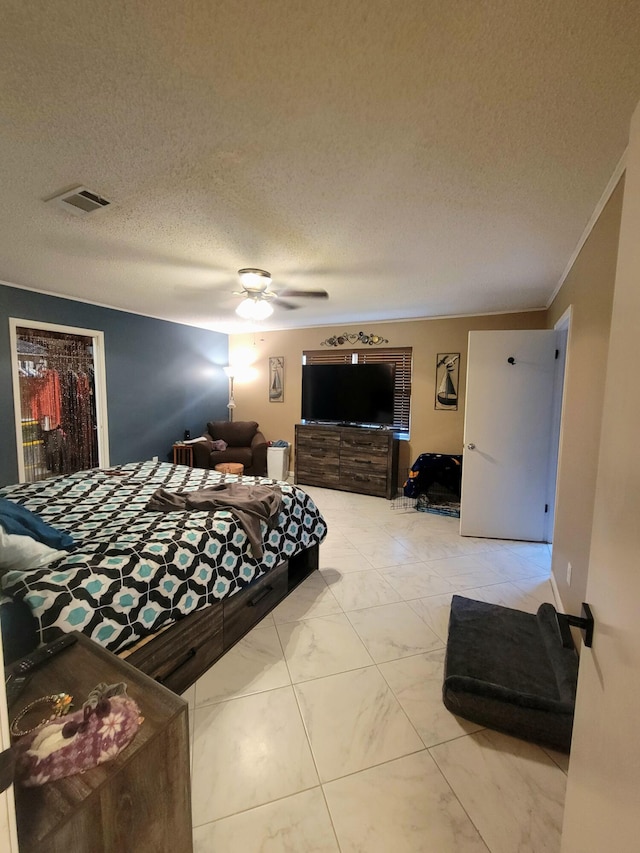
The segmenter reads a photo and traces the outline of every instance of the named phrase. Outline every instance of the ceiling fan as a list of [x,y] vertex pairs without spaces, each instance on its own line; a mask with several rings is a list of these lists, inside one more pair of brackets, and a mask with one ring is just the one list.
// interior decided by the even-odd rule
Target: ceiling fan
[[253,320],[264,320],[273,313],[273,303],[285,309],[290,310],[298,308],[296,304],[287,301],[282,297],[301,298],[317,298],[324,299],[328,298],[328,292],[322,289],[308,290],[299,290],[291,288],[287,288],[277,291],[269,289],[272,280],[270,272],[255,268],[245,268],[238,271],[241,287],[241,291],[234,291],[234,295],[244,297],[236,309],[236,313],[244,319]]

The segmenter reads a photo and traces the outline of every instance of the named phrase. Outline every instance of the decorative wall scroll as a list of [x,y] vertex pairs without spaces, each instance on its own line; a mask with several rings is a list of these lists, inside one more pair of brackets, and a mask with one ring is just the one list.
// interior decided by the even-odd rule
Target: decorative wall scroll
[[438,353],[436,363],[435,402],[434,409],[439,410],[458,411],[459,368],[460,353]]
[[284,357],[269,357],[269,402],[284,402]]
[[321,342],[321,345],[334,347],[344,345],[348,343],[353,344],[358,343],[368,345],[376,345],[385,344],[390,341],[376,334],[370,333],[365,333],[361,331],[357,333],[343,333],[331,337]]

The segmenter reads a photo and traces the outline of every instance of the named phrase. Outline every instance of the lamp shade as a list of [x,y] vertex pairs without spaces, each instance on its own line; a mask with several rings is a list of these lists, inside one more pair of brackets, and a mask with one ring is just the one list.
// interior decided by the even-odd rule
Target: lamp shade
[[255,268],[246,268],[238,271],[238,275],[242,285],[249,289],[260,290],[265,290],[271,282],[271,275],[267,271]]
[[237,314],[244,319],[258,321],[268,318],[273,312],[273,306],[263,299],[244,298],[240,303],[236,309]]

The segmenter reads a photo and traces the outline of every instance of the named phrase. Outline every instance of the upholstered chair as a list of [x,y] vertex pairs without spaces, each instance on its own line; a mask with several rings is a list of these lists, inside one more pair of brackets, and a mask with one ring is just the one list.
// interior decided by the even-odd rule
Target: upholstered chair
[[[192,443],[194,466],[213,469],[220,463],[232,462],[244,464],[244,474],[266,477],[267,469],[267,443],[265,437],[259,430],[259,423],[252,421],[217,421],[207,423],[207,430],[202,441]],[[219,449],[221,441],[227,444],[226,449]]]

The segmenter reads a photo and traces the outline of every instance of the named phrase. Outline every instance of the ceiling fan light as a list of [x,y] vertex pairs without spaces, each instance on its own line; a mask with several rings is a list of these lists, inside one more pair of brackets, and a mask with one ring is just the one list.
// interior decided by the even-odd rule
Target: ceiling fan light
[[238,275],[242,285],[250,289],[267,289],[271,282],[271,276],[269,272],[260,269],[252,268],[246,268],[238,271]]
[[273,306],[266,300],[247,298],[242,300],[236,309],[237,315],[244,319],[248,320],[259,321],[264,320],[273,314]]

